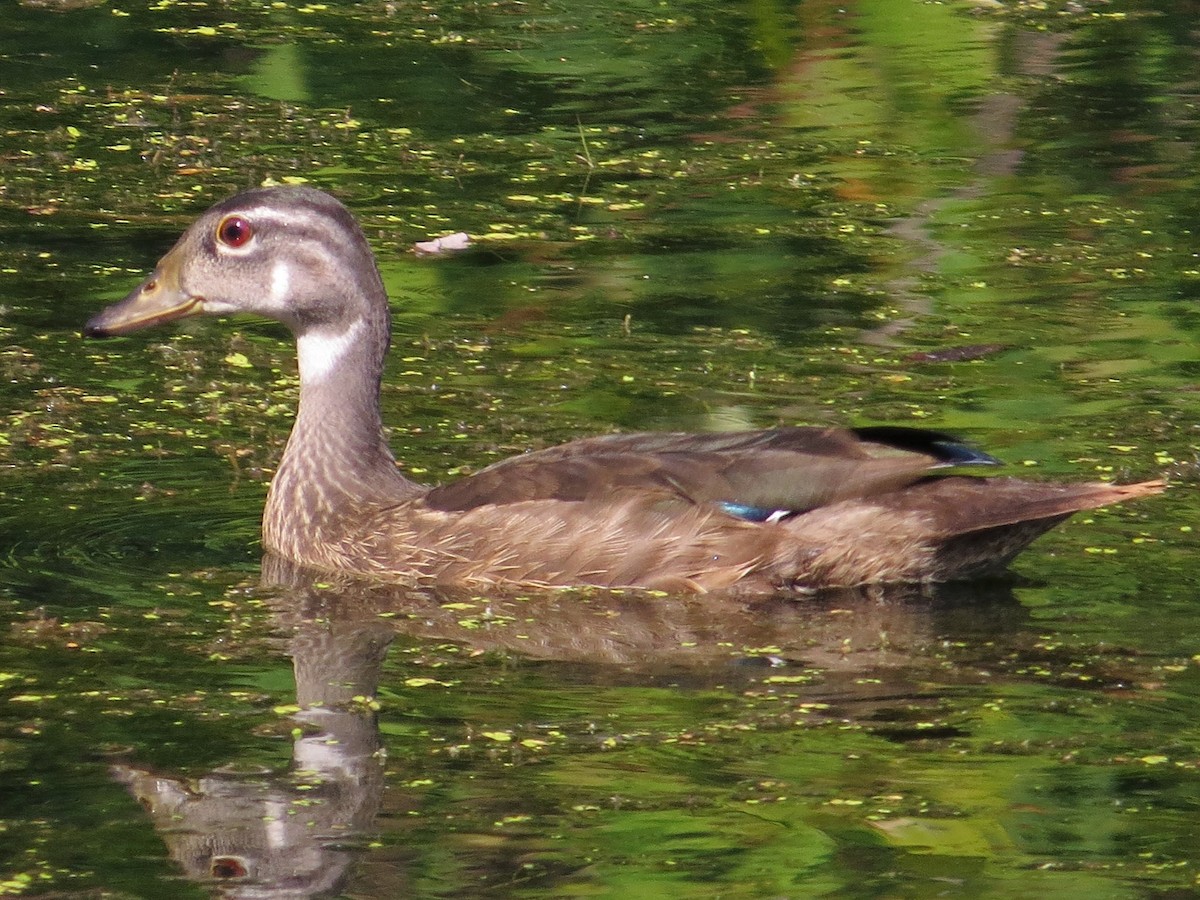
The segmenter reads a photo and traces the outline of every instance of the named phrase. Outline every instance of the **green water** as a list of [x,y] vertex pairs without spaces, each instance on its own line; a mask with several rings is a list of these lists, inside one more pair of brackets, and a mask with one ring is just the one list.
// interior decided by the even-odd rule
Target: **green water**
[[[242,896],[1130,897],[1191,895],[1200,877],[1194,844],[1200,791],[1200,622],[1195,593],[1199,296],[1195,18],[1176,4],[760,3],[200,3],[17,4],[0,34],[0,551],[0,894],[131,897]],[[1010,583],[758,601],[592,594],[455,596],[299,581],[259,559],[258,514],[296,402],[294,348],[272,323],[200,321],[104,344],[81,340],[81,323],[136,282],[209,202],[264,180],[301,179],[339,194],[365,223],[393,300],[395,337],[383,398],[397,457],[423,480],[438,481],[523,449],[611,430],[764,427],[779,423],[918,424],[961,432],[1031,477],[1173,478],[1166,497],[1075,518],[1022,556]],[[477,239],[462,256],[415,257],[412,243],[461,229]]]

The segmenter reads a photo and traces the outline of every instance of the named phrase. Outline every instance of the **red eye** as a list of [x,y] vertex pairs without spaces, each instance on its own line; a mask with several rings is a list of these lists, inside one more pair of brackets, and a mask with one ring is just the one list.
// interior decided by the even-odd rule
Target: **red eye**
[[253,229],[249,221],[239,215],[231,215],[221,220],[216,231],[217,240],[229,247],[238,248],[243,246],[253,237]]

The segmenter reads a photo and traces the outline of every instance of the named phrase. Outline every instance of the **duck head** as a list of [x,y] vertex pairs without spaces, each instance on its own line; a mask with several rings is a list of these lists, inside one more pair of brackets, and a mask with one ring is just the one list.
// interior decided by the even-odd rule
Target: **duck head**
[[92,338],[120,335],[201,313],[220,315],[250,313],[281,321],[299,337],[312,332],[340,333],[356,323],[386,315],[387,301],[373,256],[358,225],[343,205],[332,196],[311,188],[288,186],[250,190],[213,206],[191,225],[145,280],[123,300],[101,311],[85,324],[84,334]]

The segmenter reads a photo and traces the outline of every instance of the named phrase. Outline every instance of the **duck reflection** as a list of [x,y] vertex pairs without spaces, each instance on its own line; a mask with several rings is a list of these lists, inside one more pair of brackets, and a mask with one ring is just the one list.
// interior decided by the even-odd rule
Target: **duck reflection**
[[[788,687],[831,706],[837,716],[873,719],[881,708],[918,697],[938,646],[985,632],[992,639],[1019,626],[1026,615],[1006,584],[941,585],[934,589],[880,589],[747,601],[610,592],[544,592],[526,596],[454,592],[315,577],[279,558],[264,559],[264,579],[275,625],[286,638],[295,673],[297,712],[291,764],[282,772],[220,769],[196,780],[174,777],[122,764],[113,771],[147,809],[173,856],[188,876],[228,898],[311,898],[337,895],[344,890],[354,861],[370,835],[383,799],[385,762],[373,703],[387,649],[396,635],[569,664],[594,682],[669,683],[687,687],[760,681],[766,668],[821,673],[812,683]],[[391,897],[404,873],[393,873],[388,889]],[[390,796],[388,807],[404,806],[404,799]]]
[[300,898],[338,894],[357,847],[372,826],[383,791],[383,757],[376,718],[371,702],[378,684],[381,665],[395,631],[377,619],[297,619],[289,645],[295,675],[297,711],[291,716],[296,725],[290,766],[282,772],[219,769],[199,779],[183,779],[122,765],[112,770],[148,810],[174,857],[191,879],[221,886],[221,895],[233,898]]

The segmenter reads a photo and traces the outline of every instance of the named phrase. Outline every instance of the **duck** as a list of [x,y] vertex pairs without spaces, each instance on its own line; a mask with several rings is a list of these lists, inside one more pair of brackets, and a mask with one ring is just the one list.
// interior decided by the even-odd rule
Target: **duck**
[[831,427],[800,425],[739,432],[605,434],[518,455],[446,484],[424,485],[405,476],[387,444],[380,409],[381,380],[392,328],[389,302],[371,247],[351,212],[336,197],[312,187],[287,185],[252,189],[215,204],[190,225],[145,280],[124,299],[98,312],[83,328],[84,337],[116,337],[193,315],[255,314],[283,323],[296,338],[300,389],[294,424],[268,490],[262,522],[263,549],[305,569],[376,579],[476,586],[640,588],[668,592],[758,594],[859,586],[957,581],[1000,574],[1034,539],[1076,512],[1157,494],[1166,486],[1160,479],[1129,484],[1043,482],[984,474],[1000,461],[947,433],[901,426]]

